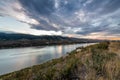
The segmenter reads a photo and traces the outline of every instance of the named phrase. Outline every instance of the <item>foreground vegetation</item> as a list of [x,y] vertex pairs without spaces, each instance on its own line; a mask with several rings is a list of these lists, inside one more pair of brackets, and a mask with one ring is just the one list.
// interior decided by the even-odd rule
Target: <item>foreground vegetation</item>
[[47,62],[40,65],[38,65],[31,67],[18,71],[8,74],[4,75],[0,77],[0,80],[120,80],[120,42],[104,42],[102,43],[101,43],[93,45],[83,48],[78,48],[70,53],[66,56],[62,57],[61,58],[52,60]]

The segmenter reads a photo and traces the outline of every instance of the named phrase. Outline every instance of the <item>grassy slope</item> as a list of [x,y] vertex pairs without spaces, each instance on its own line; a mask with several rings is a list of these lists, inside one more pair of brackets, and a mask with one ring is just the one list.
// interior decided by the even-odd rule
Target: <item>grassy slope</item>
[[60,59],[55,59],[47,62],[40,65],[38,65],[28,68],[15,72],[5,75],[1,76],[0,79],[1,80],[76,80],[74,79],[83,80],[120,80],[120,46],[120,42],[112,42],[108,43],[108,42],[98,44],[89,46],[85,48],[75,50],[70,53],[69,54],[68,56],[59,58]]

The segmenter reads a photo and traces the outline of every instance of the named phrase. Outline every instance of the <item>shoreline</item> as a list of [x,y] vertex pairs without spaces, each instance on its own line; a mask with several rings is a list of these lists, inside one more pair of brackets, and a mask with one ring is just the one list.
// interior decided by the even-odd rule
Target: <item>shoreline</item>
[[[30,45],[32,46],[28,45],[20,46],[15,46],[13,44],[9,45],[12,47],[6,46],[2,46],[2,48],[0,45],[0,50],[3,49],[8,49],[21,48],[34,47],[38,47],[47,46],[60,45],[65,45],[78,44],[82,44],[87,43],[85,44],[90,43],[98,43],[96,42],[74,42],[70,43],[54,43],[56,44],[52,43],[48,44],[36,45]],[[12,46],[12,45],[13,45],[13,46]]]

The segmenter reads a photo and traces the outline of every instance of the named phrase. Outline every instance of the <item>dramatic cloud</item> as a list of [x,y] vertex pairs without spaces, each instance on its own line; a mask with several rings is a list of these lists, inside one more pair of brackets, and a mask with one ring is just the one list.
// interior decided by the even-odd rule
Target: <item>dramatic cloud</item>
[[40,30],[53,31],[60,31],[64,33],[62,34],[74,34],[84,36],[96,36],[101,34],[101,37],[112,36],[110,35],[120,37],[120,0],[3,0],[1,1],[0,2],[0,16],[3,16],[8,15],[6,16],[11,16],[17,19],[17,20],[27,24],[32,27],[30,28],[33,29]]

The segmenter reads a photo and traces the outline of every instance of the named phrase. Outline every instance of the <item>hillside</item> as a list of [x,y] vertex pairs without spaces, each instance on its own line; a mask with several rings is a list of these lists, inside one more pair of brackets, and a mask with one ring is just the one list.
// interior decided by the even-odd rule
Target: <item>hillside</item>
[[120,42],[105,42],[101,43],[93,45],[83,48],[78,48],[75,50],[71,52],[66,56],[62,57],[61,58],[52,60],[47,62],[40,65],[38,65],[31,67],[18,71],[5,75],[1,76],[0,79],[3,80],[120,80]]
[[93,42],[99,42],[100,40],[85,39],[72,38],[59,36],[37,36],[25,34],[18,34],[14,33],[12,34],[0,33],[0,48],[6,48],[21,47],[35,46],[48,45],[62,44],[66,44],[79,43],[85,43],[88,42],[86,43]]

